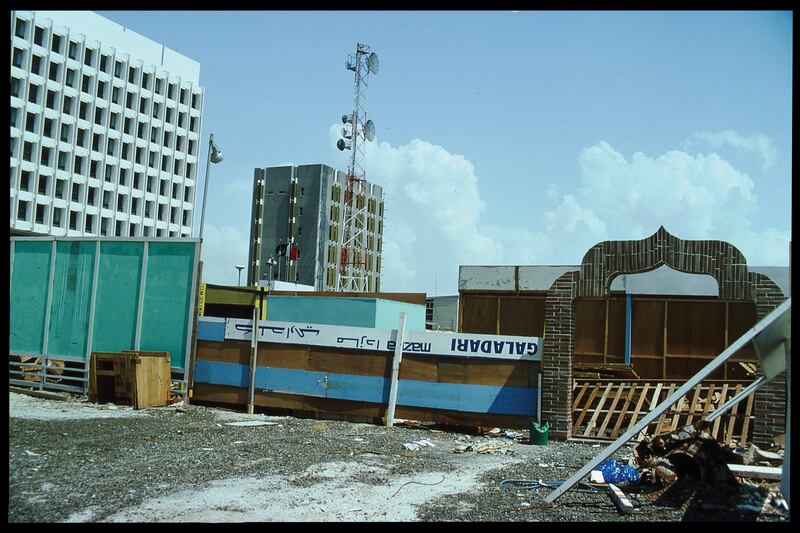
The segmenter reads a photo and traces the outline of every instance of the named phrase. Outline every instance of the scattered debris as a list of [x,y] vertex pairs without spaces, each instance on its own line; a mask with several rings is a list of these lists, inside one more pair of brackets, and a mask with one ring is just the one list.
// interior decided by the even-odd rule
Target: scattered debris
[[29,450],[25,450],[26,455],[31,456],[40,456],[40,454],[33,452]]
[[626,514],[632,513],[634,509],[633,505],[625,495],[617,486],[612,483],[608,483],[609,495],[611,499],[621,513]]
[[773,467],[749,465],[728,464],[727,467],[735,476],[757,479],[780,480],[782,473],[782,468],[778,467]]
[[318,430],[323,430],[328,428],[328,426],[326,424],[322,423],[316,423],[312,425],[312,428]]
[[772,464],[782,464],[784,458],[782,453],[778,453],[762,450],[754,444],[751,444],[743,453],[743,463],[746,465],[753,465],[759,462],[766,463],[767,465]]
[[225,425],[240,427],[246,427],[267,426],[274,426],[279,425],[275,422],[261,421],[241,421],[239,422],[233,422],[225,423]]
[[597,470],[592,470],[590,473],[590,482],[602,484],[606,482],[601,471]]
[[393,424],[396,427],[416,428],[418,429],[424,427],[422,423],[418,421],[414,420],[398,419],[394,419]]
[[613,459],[606,459],[597,466],[597,470],[601,471],[604,481],[610,483],[626,483],[638,481],[640,476],[638,471],[631,465],[619,460]]
[[[637,445],[634,451],[635,459],[641,470],[641,475],[653,481],[672,479],[672,472],[677,477],[687,476],[697,480],[701,479],[712,485],[735,485],[737,482],[727,465],[737,462],[736,455],[730,450],[721,446],[706,429],[710,424],[702,419],[693,424],[686,426],[675,432],[661,434],[646,438]],[[660,466],[659,472],[661,477],[655,471]]]
[[188,412],[188,409],[182,406],[179,406],[175,407],[175,412],[178,413],[184,413]]
[[427,439],[422,439],[417,441],[413,441],[409,443],[404,443],[403,445],[407,450],[414,451],[418,450],[422,447],[435,447],[435,444]]

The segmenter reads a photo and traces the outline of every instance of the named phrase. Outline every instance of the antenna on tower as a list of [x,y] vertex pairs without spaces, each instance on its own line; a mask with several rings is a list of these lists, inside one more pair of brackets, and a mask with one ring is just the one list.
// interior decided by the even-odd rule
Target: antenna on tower
[[365,96],[370,74],[377,74],[379,70],[379,60],[377,54],[371,51],[369,46],[358,43],[355,54],[350,54],[345,63],[345,68],[354,72],[355,82],[353,110],[351,115],[342,115],[342,137],[335,144],[340,151],[350,150],[345,196],[343,236],[336,286],[338,291],[366,292],[368,288],[366,222],[367,204],[366,195],[367,189],[365,167],[365,142],[374,141],[376,134],[375,126],[372,120],[367,120],[362,100]]

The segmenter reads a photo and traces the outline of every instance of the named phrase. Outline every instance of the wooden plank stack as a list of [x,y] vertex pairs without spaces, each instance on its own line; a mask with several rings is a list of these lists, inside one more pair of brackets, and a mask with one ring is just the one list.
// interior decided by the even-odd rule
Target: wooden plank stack
[[[647,380],[581,380],[575,379],[573,391],[573,437],[597,440],[613,440],[632,427],[653,408],[668,397],[680,386],[680,382],[658,382]],[[693,390],[679,400],[661,416],[638,434],[635,440],[640,441],[646,436],[673,431],[707,416],[743,389],[742,383],[708,381],[697,385]],[[744,446],[750,438],[751,419],[753,415],[753,397],[751,394],[747,399],[732,407],[729,412],[716,419],[710,430],[713,437],[728,446]]]
[[89,380],[89,401],[97,403],[111,402],[130,405],[135,409],[141,409],[166,405],[170,399],[171,378],[170,357],[169,352],[124,351],[122,352],[92,352],[91,357]]

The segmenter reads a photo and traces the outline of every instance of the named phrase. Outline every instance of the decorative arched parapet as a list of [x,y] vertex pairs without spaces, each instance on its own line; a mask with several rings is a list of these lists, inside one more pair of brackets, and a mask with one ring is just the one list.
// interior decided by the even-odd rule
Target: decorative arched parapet
[[[570,438],[572,429],[572,363],[575,339],[575,297],[608,297],[612,280],[619,275],[647,272],[664,265],[685,273],[710,275],[717,281],[720,299],[754,302],[758,321],[786,299],[775,282],[765,275],[748,271],[744,255],[731,243],[715,240],[683,240],[669,234],[662,225],[652,236],[640,240],[606,241],[597,244],[587,251],[578,270],[565,273],[555,281],[548,291],[545,308],[545,327],[542,360],[542,419],[551,423],[550,433],[555,438]],[[783,432],[786,394],[785,374],[774,379],[755,393],[754,441],[760,445],[769,442],[772,436]]]
[[671,235],[662,225],[652,236],[639,240],[603,241],[593,246],[583,257],[577,287],[577,297],[607,297],[612,279],[618,275],[647,272],[664,265],[685,273],[710,275],[718,281],[721,299],[752,301],[754,297],[754,286],[743,254],[732,244],[717,240],[684,240]]

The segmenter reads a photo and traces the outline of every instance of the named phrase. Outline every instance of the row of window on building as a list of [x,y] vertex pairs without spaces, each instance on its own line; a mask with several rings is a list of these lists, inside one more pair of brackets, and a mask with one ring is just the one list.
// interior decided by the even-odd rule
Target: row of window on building
[[[35,203],[22,199],[17,201],[17,219],[22,220],[27,220],[37,224],[49,226],[55,229],[71,230],[86,234],[109,236],[128,236],[135,237],[142,236],[175,237],[182,236],[187,237],[191,234],[189,228],[171,229],[168,225],[150,222],[136,222],[111,216],[100,216],[96,213],[90,213],[49,204]],[[188,218],[191,212],[183,210],[183,220],[179,220],[181,209],[174,207],[169,210],[167,204],[158,204],[159,222],[166,222],[166,213],[171,213],[169,223],[177,226],[182,225],[187,226],[190,222]],[[101,227],[95,227],[97,219],[101,219]],[[67,227],[67,214],[69,213]]]
[[[112,56],[103,53],[76,40],[69,39],[66,49],[66,58],[80,62],[82,55],[83,65],[107,74],[112,75],[112,63],[113,61],[113,77],[138,86],[147,91],[153,91],[157,94],[199,110],[200,100],[200,93],[191,93],[185,88],[181,88],[178,100],[178,84],[168,82],[164,79],[135,65],[126,65],[125,61],[118,59],[112,61]],[[32,40],[34,44],[61,56],[64,55],[67,38],[42,26],[34,25]],[[31,42],[30,21],[17,17],[15,31],[15,36]],[[12,56],[12,65],[22,68],[26,59],[25,50],[15,47]],[[31,59],[31,71],[42,76],[39,65],[44,63],[44,56],[33,53]]]

